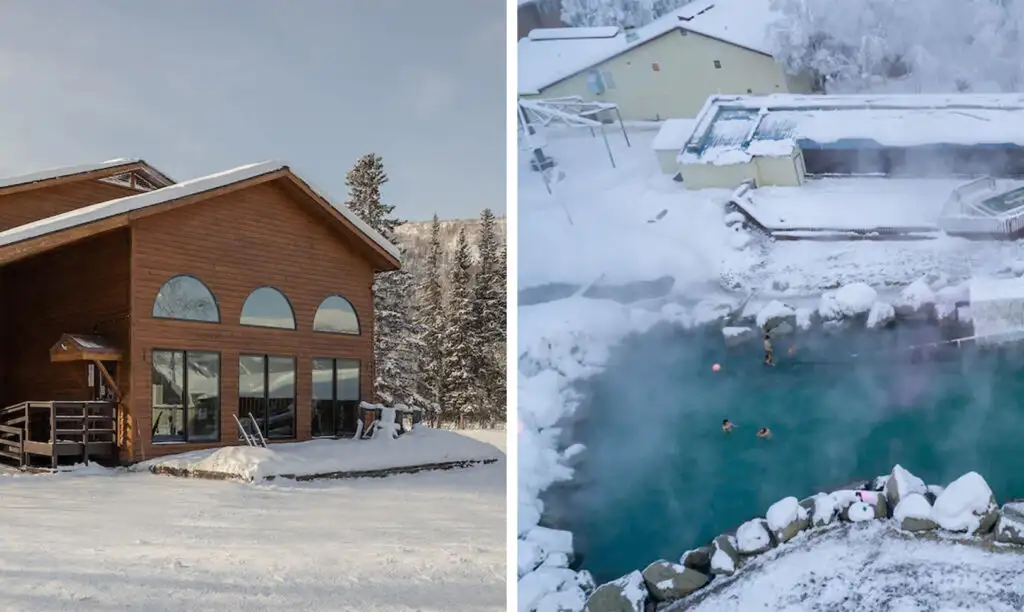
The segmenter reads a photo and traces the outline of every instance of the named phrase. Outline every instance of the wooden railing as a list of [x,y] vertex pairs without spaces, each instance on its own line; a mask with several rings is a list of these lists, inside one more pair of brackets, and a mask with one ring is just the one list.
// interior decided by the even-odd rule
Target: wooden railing
[[56,467],[59,456],[80,455],[83,462],[88,463],[90,457],[97,455],[109,456],[116,451],[116,408],[113,403],[102,401],[53,401],[39,402],[31,401],[0,409],[0,456],[18,461],[20,465],[26,465],[29,455],[39,455],[51,457],[51,467]]

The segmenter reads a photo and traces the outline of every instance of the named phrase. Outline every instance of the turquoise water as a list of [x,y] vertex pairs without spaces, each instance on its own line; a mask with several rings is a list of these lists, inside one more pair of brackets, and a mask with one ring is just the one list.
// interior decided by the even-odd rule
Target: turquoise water
[[[1024,350],[1019,346],[999,349],[972,347],[909,351],[905,348],[941,339],[931,326],[879,332],[857,331],[834,335],[819,334],[776,339],[777,367],[763,366],[760,341],[727,350],[719,332],[696,333],[662,325],[615,348],[607,370],[581,387],[586,397],[575,421],[567,426],[568,441],[586,444],[574,482],[549,492],[547,521],[573,531],[586,567],[601,581],[612,579],[660,557],[671,559],[766,510],[770,504],[787,495],[803,496],[888,472],[898,462],[930,483],[944,484],[971,469],[983,474],[999,499],[1024,495]],[[726,436],[719,428],[724,417],[736,423],[737,431]],[[759,426],[771,427],[773,439],[761,440],[754,435]],[[714,374],[712,364],[721,363],[722,370]]]

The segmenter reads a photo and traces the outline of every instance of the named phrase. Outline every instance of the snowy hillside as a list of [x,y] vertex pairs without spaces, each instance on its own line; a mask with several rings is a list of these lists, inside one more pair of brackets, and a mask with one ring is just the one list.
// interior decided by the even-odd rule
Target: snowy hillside
[[[396,230],[399,242],[407,249],[405,263],[415,272],[427,258],[429,247],[432,223],[428,221],[408,222],[400,226]],[[450,263],[452,255],[455,251],[458,234],[460,229],[465,228],[470,239],[470,250],[473,258],[478,257],[477,248],[475,238],[479,231],[480,225],[480,219],[457,219],[455,220],[441,220],[441,243],[444,256],[444,265],[446,270]],[[504,241],[506,237],[506,218],[498,217],[495,221],[497,231]]]

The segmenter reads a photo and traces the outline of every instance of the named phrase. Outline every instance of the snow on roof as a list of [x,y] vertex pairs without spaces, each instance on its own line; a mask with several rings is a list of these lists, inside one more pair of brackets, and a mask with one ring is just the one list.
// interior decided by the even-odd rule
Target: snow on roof
[[657,151],[662,151],[681,150],[686,143],[692,133],[695,124],[695,120],[691,118],[676,118],[665,120],[656,136],[652,141],[651,148]]
[[[774,17],[768,0],[704,0],[691,3],[633,31],[628,38],[626,31],[617,29],[614,35],[608,36],[609,28],[579,28],[588,31],[588,35],[568,37],[564,35],[549,40],[543,33],[534,38],[534,31],[518,42],[518,90],[521,95],[539,94],[542,89],[629,50],[643,45],[673,30],[682,29],[710,37],[763,54],[770,54],[766,29]],[[574,28],[558,28],[563,32]]]
[[15,186],[80,174],[88,173],[116,167],[145,162],[139,159],[118,158],[99,163],[58,167],[36,172],[0,178],[0,189]]
[[536,41],[549,40],[586,39],[591,38],[610,38],[616,36],[620,31],[619,26],[604,26],[602,27],[574,27],[552,28],[539,28],[530,31],[528,36],[530,40]]
[[1010,94],[882,95],[806,96],[789,94],[774,94],[759,96],[711,96],[698,116],[693,133],[680,159],[685,163],[713,163],[725,153],[734,152],[762,155],[774,150],[772,143],[795,143],[804,148],[836,146],[846,141],[869,141],[881,146],[902,147],[929,145],[1024,145],[1024,95]]
[[[95,204],[19,226],[0,232],[0,246],[4,246],[160,204],[201,193],[277,171],[290,168],[285,162],[267,161],[248,165],[183,182],[151,191]],[[397,247],[368,225],[346,206],[335,204],[309,182],[302,179],[307,185],[375,243],[396,259],[400,260],[400,253]]]

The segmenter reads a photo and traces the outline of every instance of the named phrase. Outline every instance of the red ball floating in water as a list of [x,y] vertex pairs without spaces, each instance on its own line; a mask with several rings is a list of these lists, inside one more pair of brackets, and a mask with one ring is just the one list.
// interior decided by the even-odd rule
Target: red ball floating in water
[[720,364],[716,363],[712,366],[712,370],[715,372],[716,372],[720,371],[721,367]]

